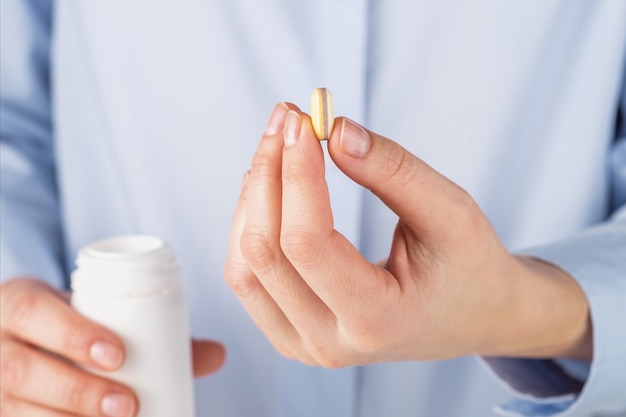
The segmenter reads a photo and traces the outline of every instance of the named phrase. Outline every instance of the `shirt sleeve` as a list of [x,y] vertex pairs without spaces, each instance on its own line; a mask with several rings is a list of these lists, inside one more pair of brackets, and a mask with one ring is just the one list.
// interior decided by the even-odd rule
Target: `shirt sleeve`
[[50,0],[3,0],[0,4],[0,111],[0,224],[0,277],[2,281],[24,275],[37,277],[57,286],[64,285],[63,261],[63,248],[58,194],[56,183],[50,93],[50,52],[52,4]]
[[524,253],[558,266],[575,278],[588,299],[593,330],[593,359],[589,362],[560,359],[549,360],[514,358],[483,358],[495,374],[519,396],[518,400],[498,407],[496,411],[505,416],[537,417],[541,416],[560,417],[580,417],[613,415],[626,412],[626,208],[626,113],[626,86],[621,97],[621,110],[617,138],[610,153],[611,195],[614,212],[609,220],[567,240],[540,247],[528,249]]

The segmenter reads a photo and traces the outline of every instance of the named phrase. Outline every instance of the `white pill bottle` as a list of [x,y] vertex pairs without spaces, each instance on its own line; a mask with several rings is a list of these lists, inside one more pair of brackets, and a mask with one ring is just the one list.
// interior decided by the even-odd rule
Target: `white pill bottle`
[[180,271],[176,263],[174,251],[165,243],[156,237],[136,235],[116,237],[96,242],[80,250],[76,262],[77,268],[72,275],[72,305],[80,313],[112,330],[124,341],[127,356],[123,365],[118,371],[97,373],[122,383],[133,389],[139,397],[140,407],[139,417],[195,417],[188,306],[183,291]]

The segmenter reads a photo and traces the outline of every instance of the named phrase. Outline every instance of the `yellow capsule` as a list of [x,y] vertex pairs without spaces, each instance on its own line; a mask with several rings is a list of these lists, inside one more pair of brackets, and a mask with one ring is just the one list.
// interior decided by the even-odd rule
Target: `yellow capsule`
[[334,121],[333,103],[331,91],[326,88],[316,88],[313,92],[311,98],[311,120],[315,134],[319,140],[328,140],[332,132]]

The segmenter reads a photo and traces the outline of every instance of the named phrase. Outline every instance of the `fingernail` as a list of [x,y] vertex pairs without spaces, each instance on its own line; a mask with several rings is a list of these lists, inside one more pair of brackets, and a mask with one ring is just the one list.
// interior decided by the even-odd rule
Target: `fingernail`
[[89,352],[91,359],[103,367],[109,369],[114,369],[120,366],[123,361],[123,353],[120,348],[110,343],[104,342],[96,342],[91,347]]
[[342,151],[355,158],[361,158],[367,154],[371,145],[371,140],[369,135],[362,127],[348,119],[343,119],[340,137],[340,147]]
[[301,122],[301,118],[297,112],[290,110],[287,114],[285,121],[284,140],[285,146],[288,147],[294,145],[298,139],[300,134]]
[[124,394],[116,393],[114,394],[109,394],[102,399],[101,408],[102,413],[110,417],[132,417],[135,413],[135,402],[133,398]]
[[274,135],[282,129],[285,120],[285,116],[289,110],[288,106],[283,102],[279,102],[274,108],[271,114],[266,127],[265,132],[265,136]]

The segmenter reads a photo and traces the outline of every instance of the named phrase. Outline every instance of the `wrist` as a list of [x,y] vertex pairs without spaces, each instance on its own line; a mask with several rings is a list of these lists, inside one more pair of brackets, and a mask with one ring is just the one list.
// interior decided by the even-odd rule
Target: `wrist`
[[591,359],[593,350],[592,343],[592,332],[588,305],[585,295],[574,279],[562,269],[538,259],[524,256],[513,256],[509,273],[505,280],[504,298],[508,301],[502,307],[494,322],[494,339],[490,341],[491,346],[484,355],[498,356],[549,358],[564,358]]

